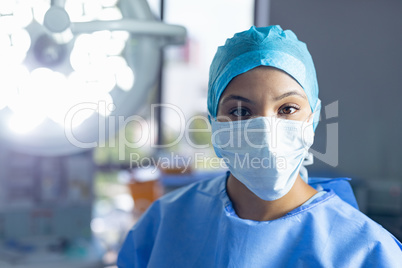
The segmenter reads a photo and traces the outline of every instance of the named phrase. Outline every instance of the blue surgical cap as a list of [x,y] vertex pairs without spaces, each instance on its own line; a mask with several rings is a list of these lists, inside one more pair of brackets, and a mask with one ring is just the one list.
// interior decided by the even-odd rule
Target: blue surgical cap
[[229,83],[233,78],[254,68],[260,66],[269,66],[277,68],[285,72],[295,79],[301,86],[304,90],[308,98],[311,109],[314,114],[313,122],[315,130],[318,123],[321,103],[318,97],[318,86],[314,64],[311,56],[306,46],[306,44],[298,40],[296,35],[290,30],[283,31],[279,25],[258,28],[253,25],[249,30],[235,34],[234,36],[226,41],[225,45],[219,47],[210,67],[208,90],[208,110],[211,117],[216,118],[220,98],[223,92]]

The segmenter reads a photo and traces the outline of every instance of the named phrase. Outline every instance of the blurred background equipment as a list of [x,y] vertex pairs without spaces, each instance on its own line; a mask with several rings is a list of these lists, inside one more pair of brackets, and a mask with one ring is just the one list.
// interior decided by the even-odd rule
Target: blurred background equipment
[[184,43],[186,32],[183,27],[165,24],[156,19],[145,0],[39,0],[35,1],[17,0],[0,1],[0,80],[2,84],[0,96],[0,267],[101,267],[105,264],[102,242],[95,239],[91,232],[102,229],[99,221],[93,221],[100,212],[94,205],[94,195],[93,184],[97,167],[93,160],[93,149],[103,145],[114,136],[122,126],[119,120],[142,112],[157,93],[162,48],[166,45]]

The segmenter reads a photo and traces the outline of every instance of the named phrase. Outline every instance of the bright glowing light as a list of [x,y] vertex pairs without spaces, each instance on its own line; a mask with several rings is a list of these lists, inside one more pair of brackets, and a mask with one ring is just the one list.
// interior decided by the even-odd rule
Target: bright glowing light
[[32,9],[32,5],[34,1],[30,1],[28,0],[24,1],[6,0],[0,0],[0,25],[7,27],[1,27],[1,31],[13,31],[18,28],[23,28],[30,24],[33,18]]
[[7,101],[9,100],[3,98],[2,93],[1,91],[0,94],[0,110],[4,109],[7,105]]
[[118,1],[119,0],[100,0],[102,6],[105,7],[112,7],[116,5]]
[[[62,126],[67,129],[71,129],[75,128],[79,126],[86,120],[94,114],[96,110],[93,106],[94,106],[92,102],[84,101],[79,101],[76,94],[70,96],[72,101],[70,107],[68,107],[68,114],[66,113],[64,120],[63,118]],[[76,93],[78,92],[73,92]],[[60,123],[62,122],[57,122]]]
[[48,0],[34,0],[32,4],[32,10],[34,18],[38,23],[43,24],[43,22],[45,14],[50,7],[50,1]]
[[100,20],[118,20],[122,18],[123,17],[119,8],[115,7],[111,7],[109,8],[105,8],[99,13],[98,18]]
[[116,39],[112,38],[113,39],[109,39],[107,43],[105,45],[107,48],[107,54],[110,55],[120,55],[122,52],[125,46],[125,41],[120,39]]
[[9,64],[15,65],[20,64],[25,58],[28,50],[31,44],[31,40],[28,32],[24,29],[17,29],[11,33],[0,33],[0,56],[1,60],[0,64],[3,65],[11,65]]
[[83,124],[82,123],[93,115],[95,111],[91,109],[81,109],[75,113],[72,119],[72,121],[68,122],[64,122],[64,127],[68,129],[68,128],[73,129],[78,127]]
[[130,35],[130,33],[126,31],[113,31],[112,33],[111,31],[112,37],[113,39],[117,39],[125,42],[129,39]]
[[70,56],[70,63],[74,70],[79,71],[83,71],[87,69],[91,63],[91,55],[89,49],[89,47],[93,45],[92,42],[91,36],[88,34],[82,34],[76,38],[75,44]]
[[124,31],[115,31],[113,32],[105,30],[106,31],[98,31],[91,34],[84,34],[79,36],[76,41],[74,48],[74,50],[79,51],[85,52],[89,54],[96,55],[117,55],[121,53],[125,46],[125,43],[130,35]]
[[[80,85],[71,83],[63,74],[55,72],[48,76],[51,77],[48,82],[46,88],[48,88],[40,93],[42,95],[46,95],[46,98],[42,98],[38,100],[44,108],[44,114],[55,122],[62,126],[64,125],[64,121],[67,113],[73,106],[78,104],[82,102],[88,101],[88,98],[82,97],[82,92],[80,91],[82,84]],[[84,113],[80,113],[74,120],[75,126],[79,125],[94,112],[90,112],[86,111]],[[38,76],[45,74],[48,71],[41,70],[42,74]]]
[[126,91],[130,90],[132,87],[134,83],[134,75],[132,70],[127,64],[124,58],[120,56],[116,56],[112,57],[107,58],[107,68],[108,72],[112,73],[115,75],[115,79],[117,86]]
[[[42,104],[39,106],[44,107],[44,111],[46,115],[58,124],[63,125],[66,115],[71,108],[79,103],[88,102],[96,102],[96,94],[101,95],[94,90],[90,94],[86,94],[80,87],[73,90],[70,88],[65,76],[59,73],[53,72],[52,77],[43,90],[40,95],[47,95],[49,99],[41,98],[37,100]],[[75,127],[81,124],[94,113],[94,111],[88,110],[81,110],[73,117],[72,127]]]
[[116,73],[116,77],[117,85],[122,89],[126,91],[129,91],[132,87],[134,83],[135,79],[133,72],[131,68],[127,66],[126,66],[121,69],[120,69],[118,73]]
[[[132,72],[127,70],[127,63],[122,57],[110,56],[112,54],[120,54],[124,47],[125,43],[119,40],[122,39],[110,39],[114,35],[109,31],[99,31],[90,35],[86,34],[80,35],[77,39],[73,50],[70,57],[71,66],[77,71],[70,75],[70,79],[75,86],[83,88],[92,88],[97,90],[102,93],[109,92],[119,83],[127,90],[131,88],[134,78]],[[124,37],[124,34],[119,33],[117,37]],[[105,44],[100,47],[99,44]]]
[[99,114],[104,116],[105,117],[109,116],[111,113],[110,107],[114,106],[113,99],[110,94],[104,94],[103,97],[102,95],[98,101],[98,103],[102,102],[106,105],[99,105],[99,109],[97,111]]
[[[94,32],[91,34],[92,40],[93,43],[98,45],[95,47],[95,50],[98,52],[96,53],[106,54],[107,56],[107,48],[103,45],[106,43],[111,39],[111,32],[107,30],[102,30],[104,31],[98,31]],[[93,47],[92,50],[94,49],[94,48]]]
[[106,55],[120,55],[123,50],[125,46],[125,40],[118,35],[114,35],[113,32],[107,31],[97,31],[92,34],[92,38],[93,38],[92,42],[96,44],[104,44],[96,50],[100,53]]
[[15,95],[15,89],[13,83],[6,78],[5,77],[5,80],[3,76],[0,76],[0,78],[3,84],[2,88],[4,89],[0,90],[0,110],[4,108],[11,102],[13,95],[14,93]]
[[0,14],[5,15],[9,15],[13,13],[14,8],[15,4],[14,1],[10,0],[4,0],[0,1]]
[[69,80],[72,84],[71,87],[78,88],[87,88],[96,90],[101,93],[104,92],[110,92],[116,85],[123,89],[127,91],[131,89],[134,83],[134,75],[130,67],[127,66],[125,59],[120,56],[112,56],[107,58],[106,58],[104,62],[98,64],[98,66],[93,66],[89,65],[87,69],[74,72],[70,75]]
[[[99,102],[103,102],[105,105],[101,107],[107,107],[111,104],[113,104],[113,100],[108,91],[102,89],[102,80],[90,81],[88,80],[89,76],[83,73],[73,72],[68,79],[68,87],[73,90],[70,90],[70,95],[73,96],[71,100],[71,107],[74,105],[87,103],[99,105],[100,108]],[[84,109],[77,113],[72,124],[71,124],[73,128],[81,124],[82,122],[93,114],[94,110]],[[107,116],[112,112],[108,109],[98,109],[97,112],[102,115]],[[113,84],[115,82],[113,76]]]
[[65,115],[70,107],[71,103],[69,96],[70,93],[67,86],[67,81],[66,77],[62,74],[45,68],[40,68],[35,70],[31,73],[31,77],[30,86],[31,91],[35,91],[35,95],[31,97],[37,105],[38,112],[46,116],[56,122],[61,124],[64,120]]
[[81,22],[86,21],[84,14],[84,12],[83,1],[78,0],[75,0],[71,1],[66,1],[65,5],[65,9],[68,13],[70,17],[71,21],[77,22]]
[[16,114],[20,114],[21,116],[25,114],[31,114],[31,110],[38,114],[41,109],[38,106],[37,100],[36,88],[39,88],[39,85],[36,85],[34,79],[32,79],[32,74],[25,78],[25,83],[15,88],[15,93],[12,100],[8,105],[11,110]]
[[21,66],[3,66],[0,70],[0,80],[2,83],[2,88],[0,91],[0,110],[6,106],[10,106],[10,108],[15,107],[18,103],[19,94],[21,94],[22,89],[27,82],[29,78],[29,71],[25,67]]
[[107,55],[105,46],[99,44],[104,44],[109,41],[110,32],[106,31],[102,31],[95,34],[84,34],[79,36],[76,41],[72,52],[70,56],[70,63],[74,70],[79,71],[86,71],[94,68],[94,66],[101,68],[101,66],[104,66]]
[[[14,16],[10,15],[2,15],[4,16],[0,16],[0,26],[1,24],[2,26],[0,29],[1,32],[6,34],[10,34],[16,30],[22,28],[17,25],[17,24]],[[8,25],[5,27],[2,25]]]
[[13,30],[16,28],[22,28],[28,25],[32,21],[33,17],[31,7],[28,3],[28,1],[24,2],[20,2],[11,0],[2,0],[0,3],[0,21],[1,21],[0,25],[7,25],[7,28],[1,30]]
[[69,79],[72,84],[75,88],[90,89],[96,90],[100,94],[106,93],[111,91],[116,85],[116,81],[113,73],[107,72],[107,70],[100,68],[94,68],[94,69],[81,72],[74,72],[70,75]]
[[99,0],[87,0],[82,2],[84,2],[84,10],[86,17],[90,19],[90,20],[94,20],[98,19],[98,15],[102,10],[103,8]]
[[11,34],[12,46],[17,47],[22,51],[27,52],[30,47],[31,43],[31,41],[29,33],[24,29],[20,29]]
[[72,122],[69,122],[70,125],[63,125],[67,128],[75,128],[79,126],[86,120],[94,114],[94,111],[90,109],[85,109],[78,111],[74,116]]
[[123,31],[114,32],[106,31],[98,31],[91,34],[83,34],[77,37],[74,47],[70,56],[70,63],[74,70],[79,71],[85,71],[96,68],[101,70],[109,67],[108,66],[107,59],[111,56],[120,55],[125,47],[125,43],[128,37],[128,33]]
[[[64,120],[68,111],[78,104],[87,103],[104,103],[97,110],[91,109],[80,109],[74,116],[68,127],[77,127],[96,112],[103,116],[108,116],[112,112],[108,108],[114,105],[110,92],[117,86],[125,90],[131,89],[134,82],[134,75],[124,58],[120,56],[130,35],[127,31],[100,31],[89,34],[83,34],[77,37],[75,44],[70,56],[70,63],[74,70],[66,79],[65,74],[59,73],[47,68],[37,68],[30,73],[26,68],[21,66],[31,45],[31,39],[29,34],[24,28],[34,20],[42,25],[46,11],[50,8],[51,0],[0,0],[0,30],[0,79],[2,86],[0,93],[0,110],[8,106],[13,113],[9,123],[10,128],[17,133],[27,133],[36,127],[47,117],[61,125],[65,124]],[[73,22],[97,20],[118,20],[123,17],[121,11],[116,5],[119,0],[67,0],[64,6]]]
[[26,114],[13,114],[10,119],[8,123],[9,123],[9,128],[13,131],[18,134],[26,134],[31,131],[41,123],[45,119],[42,117],[40,117],[33,113],[28,113]]
[[[47,116],[56,122],[61,124],[64,122],[64,118],[69,108],[73,105],[73,101],[70,96],[71,94],[67,87],[67,80],[64,75],[46,68],[39,68],[32,71],[28,78],[24,79],[25,83],[19,86],[18,90],[14,90],[13,100],[9,102],[10,109],[21,118],[25,117],[29,118],[33,117],[38,118],[39,122]],[[22,129],[19,123],[23,119],[15,119],[13,124],[15,129]],[[36,122],[34,119],[32,122]]]
[[72,103],[72,99],[70,95],[68,90],[60,90],[59,95],[54,97],[51,102],[54,105],[49,105],[51,109],[51,110],[48,111],[47,116],[55,122],[62,126],[64,123],[65,118],[68,111],[74,104]]
[[96,68],[98,69],[94,69],[92,78],[93,77],[97,77],[98,81],[97,82],[93,84],[93,88],[99,91],[108,93],[109,92],[114,89],[116,85],[116,81],[113,73],[111,72],[106,72],[108,71],[104,68]]
[[25,27],[31,23],[33,19],[33,16],[31,6],[30,7],[26,1],[26,3],[22,2],[21,4],[21,2],[17,4],[14,9],[14,16],[18,25],[21,27]]
[[83,22],[90,21],[96,19],[97,19],[98,14],[102,11],[102,6],[99,0],[69,0],[71,1],[66,1],[65,8],[66,10],[69,14],[71,21],[79,22]]
[[[38,92],[41,90],[46,91],[50,90],[48,88],[54,80],[54,73],[51,69],[45,68],[36,68],[38,69],[34,69],[31,73],[31,82],[33,86],[33,87],[37,86],[39,87],[34,90]],[[46,88],[41,88],[42,84],[46,84]]]
[[118,72],[118,70],[125,66],[127,66],[126,60],[123,57],[119,56],[112,56],[107,59],[107,64],[109,71],[114,72]]

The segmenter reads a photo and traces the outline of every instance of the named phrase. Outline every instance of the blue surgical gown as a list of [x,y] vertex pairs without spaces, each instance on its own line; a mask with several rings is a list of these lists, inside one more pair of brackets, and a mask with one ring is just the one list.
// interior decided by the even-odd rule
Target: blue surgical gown
[[279,219],[261,222],[238,218],[226,193],[226,175],[214,179],[200,182],[167,194],[153,204],[129,232],[118,256],[118,267],[269,267],[402,267],[402,245],[389,232],[347,203],[343,201],[331,190],[307,205],[298,207]]

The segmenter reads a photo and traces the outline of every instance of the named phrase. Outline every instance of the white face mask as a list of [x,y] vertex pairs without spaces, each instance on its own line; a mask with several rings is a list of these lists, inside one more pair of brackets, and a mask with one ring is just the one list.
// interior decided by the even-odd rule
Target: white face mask
[[298,175],[299,170],[308,151],[314,140],[314,132],[312,123],[308,123],[301,121],[286,120],[273,117],[260,117],[251,119],[238,121],[222,122],[211,120],[212,130],[212,142],[217,156],[223,158],[231,173],[250,190],[259,197],[264,200],[270,201],[278,199],[282,197],[290,191]]

